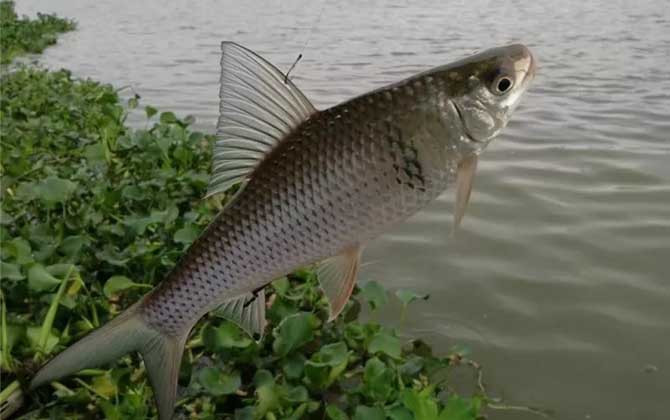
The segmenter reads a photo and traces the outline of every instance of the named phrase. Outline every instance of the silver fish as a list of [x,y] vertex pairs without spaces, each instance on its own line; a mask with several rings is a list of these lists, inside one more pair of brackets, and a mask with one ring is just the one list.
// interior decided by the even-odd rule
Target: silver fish
[[317,274],[330,304],[331,320],[339,314],[352,292],[360,264],[361,252],[366,243],[425,206],[450,186],[456,188],[455,226],[461,222],[470,195],[478,155],[505,126],[534,75],[536,62],[527,47],[515,45],[492,49],[427,71],[319,112],[285,75],[257,54],[233,42],[222,43],[220,111],[209,194],[220,193],[239,183],[238,193],[193,244],[163,282],[119,316],[59,354],[39,371],[31,383],[32,388],[85,368],[94,367],[136,350],[142,354],[154,392],[161,420],[172,418],[180,360],[189,331],[202,316],[213,310],[243,326],[249,333],[261,335],[265,325],[265,300],[263,286],[299,267],[319,262]]

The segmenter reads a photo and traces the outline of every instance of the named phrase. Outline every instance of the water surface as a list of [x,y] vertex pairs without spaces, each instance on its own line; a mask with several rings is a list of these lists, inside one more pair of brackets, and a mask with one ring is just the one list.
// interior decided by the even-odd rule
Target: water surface
[[[469,212],[458,235],[450,238],[452,194],[447,193],[423,212],[369,246],[361,280],[377,279],[391,288],[409,288],[432,295],[429,301],[415,304],[406,323],[406,333],[424,338],[444,353],[454,344],[467,344],[484,367],[491,391],[510,402],[552,409],[558,419],[663,420],[670,418],[670,117],[670,9],[666,0],[606,1],[573,0],[433,2],[326,0],[169,2],[154,0],[137,1],[23,0],[17,6],[20,13],[52,12],[77,19],[79,30],[65,35],[38,59],[47,67],[72,69],[76,75],[130,87],[147,103],[197,117],[198,128],[212,132],[216,122],[220,40],[234,40],[255,50],[286,71],[300,52],[304,57],[293,72],[294,81],[318,107],[328,107],[354,95],[485,48],[522,41],[534,51],[541,65],[538,76],[507,130],[482,157]],[[523,413],[493,412],[491,419],[535,418]],[[397,306],[381,314],[389,324],[396,324]]]

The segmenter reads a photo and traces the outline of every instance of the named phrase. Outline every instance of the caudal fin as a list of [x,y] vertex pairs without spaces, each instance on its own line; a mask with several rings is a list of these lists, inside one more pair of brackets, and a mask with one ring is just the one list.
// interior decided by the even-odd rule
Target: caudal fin
[[154,391],[160,419],[165,420],[172,418],[179,369],[184,346],[189,330],[177,337],[166,335],[146,324],[143,320],[139,311],[140,303],[137,303],[108,323],[89,334],[62,352],[45,365],[36,375],[30,383],[30,389],[87,368],[95,367],[114,360],[132,351],[138,351],[142,354],[147,372]]

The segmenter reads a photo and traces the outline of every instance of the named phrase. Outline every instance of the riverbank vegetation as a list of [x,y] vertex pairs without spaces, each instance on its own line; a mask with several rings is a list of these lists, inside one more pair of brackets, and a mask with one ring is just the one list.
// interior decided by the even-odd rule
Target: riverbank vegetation
[[48,46],[56,43],[58,34],[76,29],[75,24],[72,20],[60,18],[54,15],[38,13],[36,20],[25,17],[19,18],[14,10],[14,1],[1,1],[0,6],[0,63],[4,64],[8,63],[17,56],[27,53],[40,53]]
[[[1,76],[0,135],[2,182],[0,224],[1,245],[0,360],[3,410],[17,408],[21,418],[138,419],[157,416],[141,358],[133,353],[99,369],[89,369],[24,395],[21,391],[41,364],[85,334],[108,321],[158,283],[227,200],[227,196],[204,199],[210,165],[212,136],[191,130],[193,119],[141,105],[138,95],[125,102],[111,85],[74,78],[67,70],[53,71],[24,67]],[[390,299],[397,299],[404,309],[424,297],[403,289],[390,294],[375,282],[365,282],[337,320],[327,324],[327,306],[313,271],[307,268],[271,283],[268,293],[268,325],[264,339],[257,343],[234,324],[210,314],[197,324],[187,344],[180,372],[178,411],[188,418],[208,419],[221,418],[247,419],[476,420],[491,401],[486,395],[479,366],[459,352],[437,357],[426,343],[401,337],[396,329],[359,317],[363,306],[373,312]],[[448,379],[456,369],[470,369],[474,381],[465,392],[457,393]],[[125,122],[129,112],[143,112],[147,121],[142,128],[130,128]]]

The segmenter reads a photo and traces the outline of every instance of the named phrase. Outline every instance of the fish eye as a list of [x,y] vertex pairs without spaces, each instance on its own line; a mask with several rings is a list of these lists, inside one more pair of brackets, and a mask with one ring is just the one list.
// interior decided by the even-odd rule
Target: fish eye
[[493,83],[492,89],[495,94],[501,95],[507,93],[512,87],[514,83],[512,79],[508,76],[503,75],[496,78]]

